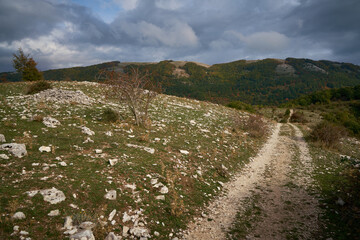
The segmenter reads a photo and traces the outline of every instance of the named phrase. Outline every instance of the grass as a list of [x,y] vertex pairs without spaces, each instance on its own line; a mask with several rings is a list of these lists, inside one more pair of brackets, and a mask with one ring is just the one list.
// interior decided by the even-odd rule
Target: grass
[[[3,103],[0,107],[0,133],[5,135],[7,142],[26,142],[28,156],[18,160],[4,151],[0,151],[10,156],[9,160],[0,160],[1,193],[0,198],[0,238],[17,240],[19,236],[11,236],[13,225],[19,225],[21,230],[29,231],[31,238],[61,239],[65,237],[61,228],[67,215],[80,220],[83,214],[88,217],[99,216],[94,232],[96,238],[104,239],[108,232],[113,231],[121,233],[123,227],[122,214],[131,210],[144,209],[143,214],[151,233],[157,231],[161,235],[156,239],[167,239],[170,233],[176,233],[185,228],[188,221],[201,212],[201,208],[217,195],[221,186],[218,181],[225,182],[248,161],[249,157],[254,156],[264,139],[247,136],[232,131],[234,110],[221,106],[198,101],[161,95],[154,103],[149,112],[152,122],[152,127],[148,129],[135,126],[126,108],[108,100],[88,106],[76,104],[61,105],[54,103],[35,102],[22,98],[26,83],[0,84],[0,98]],[[39,194],[31,198],[24,193],[30,190],[52,188],[53,186],[65,193],[66,200],[53,206],[44,201]],[[53,87],[71,90],[80,90],[92,98],[101,99],[101,89],[86,83],[66,82],[52,82]],[[104,111],[110,108],[117,110],[124,120],[113,122],[102,122]],[[169,188],[169,193],[165,195],[165,200],[155,200],[156,196],[160,195],[159,190],[153,187],[150,182],[153,177]],[[52,116],[60,121],[62,125],[55,128],[46,128],[40,119],[47,116]],[[118,195],[115,201],[104,199],[105,190],[117,189]],[[117,224],[111,225],[108,221],[106,226],[102,226],[101,221],[105,221],[114,208],[118,212],[114,218]],[[27,217],[23,220],[14,222],[11,217],[15,211],[23,211]],[[155,153],[151,154],[141,149],[128,147],[127,143],[155,149]],[[94,136],[83,135],[80,126],[86,126],[95,132]],[[53,146],[51,153],[39,153],[39,146]],[[60,209],[60,216],[54,217],[47,216],[50,210]],[[109,166],[108,160],[118,158],[118,164]],[[136,184],[135,192],[124,186],[127,184]],[[222,165],[227,169],[225,174],[218,169]],[[181,154],[180,150],[189,150],[189,155]],[[59,161],[66,161],[67,167],[60,166]],[[103,154],[96,154],[94,149],[102,149]],[[94,142],[83,143],[89,136]],[[78,209],[72,208],[70,204],[78,205]],[[105,135],[109,131],[113,132],[112,136]]]

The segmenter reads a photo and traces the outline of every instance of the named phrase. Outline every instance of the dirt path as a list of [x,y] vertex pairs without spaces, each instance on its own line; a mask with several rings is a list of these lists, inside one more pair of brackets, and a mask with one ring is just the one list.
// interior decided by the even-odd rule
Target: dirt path
[[[316,233],[318,226],[317,217],[319,212],[317,200],[306,191],[307,187],[312,184],[311,176],[312,166],[308,148],[300,130],[295,125],[288,124],[277,124],[270,138],[258,154],[235,179],[224,186],[226,193],[211,203],[207,210],[209,215],[190,224],[189,230],[184,239],[255,239],[312,239],[312,234]],[[248,228],[245,236],[237,234],[236,230],[232,231],[234,224],[242,219],[242,215],[248,207],[245,203],[255,195],[259,197],[256,203],[260,213],[256,221],[251,223],[251,227]]]

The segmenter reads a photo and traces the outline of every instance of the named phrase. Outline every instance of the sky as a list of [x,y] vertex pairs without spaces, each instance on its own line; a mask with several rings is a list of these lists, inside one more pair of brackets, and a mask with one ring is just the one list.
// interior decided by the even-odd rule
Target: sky
[[332,60],[360,64],[360,0],[354,0],[101,0],[0,0],[0,71],[14,71],[12,64],[12,55],[20,48],[33,57],[37,63],[40,70],[89,65],[109,61],[136,61],[155,62],[163,60],[174,60],[197,61],[209,64],[228,62],[242,59],[285,58],[289,57]]

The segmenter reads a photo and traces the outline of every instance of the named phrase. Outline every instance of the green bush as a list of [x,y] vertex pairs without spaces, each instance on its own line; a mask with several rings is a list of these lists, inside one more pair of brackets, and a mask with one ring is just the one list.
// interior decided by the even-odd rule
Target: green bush
[[226,107],[234,108],[240,110],[246,111],[252,113],[256,112],[255,111],[254,107],[252,105],[244,103],[245,102],[237,101],[233,101],[235,102],[231,102],[225,106],[228,106]]
[[118,122],[116,121],[120,120],[120,114],[116,111],[110,108],[106,108],[102,114],[101,120],[105,122]]
[[51,89],[52,87],[50,83],[44,80],[40,80],[42,81],[38,81],[34,83],[33,83],[27,87],[26,92],[26,94],[35,94],[48,89]]
[[291,117],[290,120],[290,122],[302,123],[306,123],[308,122],[303,112],[294,112]]
[[347,136],[347,132],[345,128],[326,121],[323,121],[316,125],[310,135],[311,139],[315,142],[317,142],[326,147],[333,147],[339,143],[340,139]]

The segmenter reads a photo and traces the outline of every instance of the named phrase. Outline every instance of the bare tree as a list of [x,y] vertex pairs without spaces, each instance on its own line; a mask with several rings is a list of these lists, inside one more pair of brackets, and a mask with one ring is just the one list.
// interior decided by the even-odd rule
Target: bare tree
[[160,91],[160,85],[150,80],[148,73],[142,73],[136,68],[132,68],[130,73],[125,73],[105,70],[100,72],[98,76],[98,80],[103,81],[109,86],[106,91],[108,97],[115,98],[121,102],[125,103],[134,117],[136,125],[142,126],[146,126],[149,120],[148,115],[148,111],[150,104],[155,98]]

